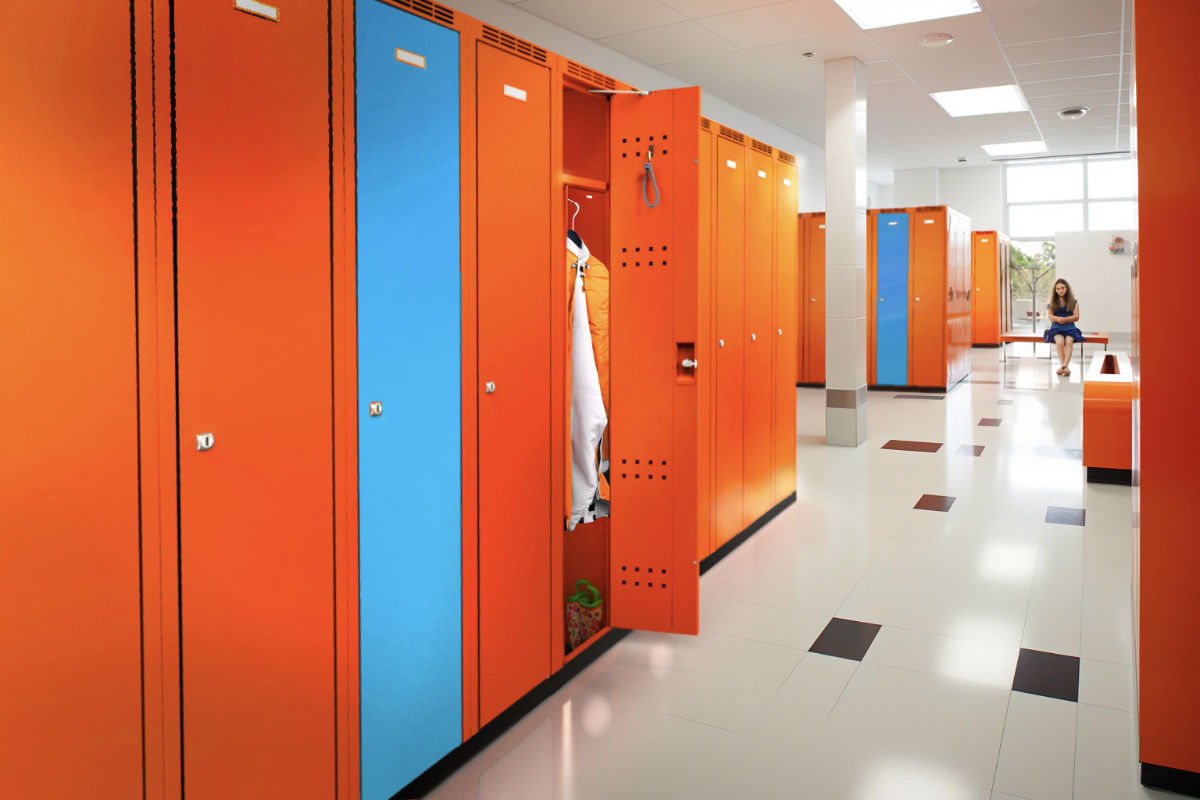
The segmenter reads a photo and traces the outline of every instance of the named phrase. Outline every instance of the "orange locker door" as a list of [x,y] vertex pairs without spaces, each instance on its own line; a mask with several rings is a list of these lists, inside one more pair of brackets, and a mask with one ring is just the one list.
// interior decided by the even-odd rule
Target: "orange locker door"
[[807,288],[807,297],[803,298],[806,305],[806,329],[804,339],[805,359],[805,373],[802,379],[804,383],[825,384],[825,350],[826,304],[825,282],[826,272],[826,256],[825,217],[823,213],[805,216],[804,223],[807,231],[806,235],[805,276]]
[[973,344],[997,344],[1000,331],[998,254],[999,246],[996,232],[975,232],[973,236],[973,285],[972,290]]
[[716,272],[715,321],[716,354],[715,449],[715,506],[717,547],[741,532],[745,525],[743,513],[744,405],[743,391],[747,336],[744,316],[746,232],[745,227],[747,165],[744,145],[718,136],[716,161],[717,189],[715,231]]
[[807,258],[806,219],[804,215],[797,215],[797,276],[795,298],[797,314],[797,329],[795,353],[796,369],[795,379],[797,384],[805,382],[805,342],[807,327],[809,295],[807,293]]
[[561,267],[562,243],[551,252],[550,121],[550,74],[547,68],[478,42],[477,126],[483,134],[478,140],[479,531],[479,665],[481,725],[486,723],[549,675],[551,660],[551,597],[550,542],[556,516],[551,499],[551,406],[550,402],[551,288],[556,276],[551,267]]
[[776,254],[773,299],[775,324],[772,372],[773,397],[772,426],[772,471],[773,477],[772,504],[777,504],[796,491],[796,377],[795,369],[798,334],[797,302],[798,268],[797,233],[798,223],[797,171],[795,165],[781,159],[777,164],[775,179],[777,199],[775,219]]
[[[715,256],[714,245],[715,185],[715,134],[710,120],[703,119],[699,133],[699,266],[702,280],[708,288],[707,297],[715,297]],[[709,422],[701,432],[700,451],[708,454],[706,471],[703,477],[706,498],[704,523],[698,532],[697,553],[702,560],[718,548],[715,533],[714,493],[711,488],[715,485],[714,430],[714,399],[715,380],[704,381],[706,388],[701,397],[701,411],[700,418]],[[700,336],[702,342],[708,339],[715,321],[715,303],[707,302],[700,307],[701,319],[705,321],[707,333]]]
[[909,384],[920,387],[946,387],[948,372],[947,333],[948,291],[948,223],[946,210],[916,211],[910,213],[911,241],[910,304],[909,308],[910,332]]
[[0,468],[0,641],[0,738],[4,743],[0,797],[54,800],[83,797],[117,800],[143,796],[139,549],[138,407],[129,9],[110,3],[6,5],[0,63],[7,78],[0,82],[0,153],[4,154],[0,218],[0,417],[6,422]]
[[280,22],[239,11],[231,4],[186,3],[175,7],[175,90],[177,138],[177,256],[183,761],[187,798],[332,797],[335,786],[334,563],[331,325],[330,186],[328,3],[291,4]]
[[744,396],[744,477],[743,516],[746,525],[770,510],[772,493],[771,460],[772,440],[771,425],[774,390],[771,378],[771,365],[775,335],[772,323],[772,278],[773,274],[775,187],[773,157],[758,150],[756,141],[747,152],[750,169],[747,174],[748,200],[746,221],[747,257],[745,276],[745,326],[744,339],[746,350]]
[[612,234],[611,303],[612,510],[610,552],[611,621],[614,626],[692,634],[698,632],[699,576],[698,531],[707,526],[707,452],[697,445],[710,422],[702,416],[702,395],[707,391],[712,359],[701,335],[708,336],[706,314],[710,294],[699,251],[699,88],[613,97],[611,173]]

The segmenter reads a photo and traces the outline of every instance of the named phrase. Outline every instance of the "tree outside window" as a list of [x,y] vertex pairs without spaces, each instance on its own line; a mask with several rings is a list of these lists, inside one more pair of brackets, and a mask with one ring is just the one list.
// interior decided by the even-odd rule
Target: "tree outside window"
[[1037,331],[1045,326],[1045,307],[1056,279],[1055,254],[1055,245],[1053,241],[1034,242],[1013,242],[1010,252],[1010,282],[1013,301],[1012,305],[1014,318],[1010,323],[1015,331],[1023,316],[1029,321],[1033,330]]

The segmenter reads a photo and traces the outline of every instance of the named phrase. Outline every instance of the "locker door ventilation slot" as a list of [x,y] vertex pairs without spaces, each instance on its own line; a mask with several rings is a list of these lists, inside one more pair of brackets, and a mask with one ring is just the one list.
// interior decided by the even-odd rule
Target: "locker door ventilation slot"
[[454,10],[429,0],[388,0],[392,4],[404,8],[449,27],[454,27],[456,15]]
[[797,165],[797,160],[795,156],[791,154],[781,151],[779,151],[777,155],[780,160],[787,164],[792,165]]
[[711,130],[712,126],[712,121],[706,118],[701,118],[700,126],[704,130]]
[[528,59],[545,65],[548,59],[548,55],[546,50],[489,25],[484,24],[483,29],[483,39]]
[[626,459],[622,458],[620,471],[613,470],[613,474],[619,474],[622,479],[635,480],[666,481],[668,477],[666,467],[668,463],[664,460],[644,459]]
[[650,246],[646,248],[638,247],[621,247],[621,268],[631,267],[635,268],[642,267],[668,267],[667,252],[669,246],[665,245]]
[[745,136],[738,131],[720,125],[719,134],[723,137],[739,144],[745,144]]
[[624,586],[632,586],[640,588],[653,589],[659,588],[664,589],[668,588],[666,581],[667,570],[663,568],[621,565],[622,578],[620,583]]
[[770,156],[774,156],[775,152],[773,147],[757,140],[751,139],[751,148]]
[[572,61],[568,61],[567,66],[566,73],[570,76],[574,77],[587,84],[598,88],[615,90],[616,86],[615,79]]

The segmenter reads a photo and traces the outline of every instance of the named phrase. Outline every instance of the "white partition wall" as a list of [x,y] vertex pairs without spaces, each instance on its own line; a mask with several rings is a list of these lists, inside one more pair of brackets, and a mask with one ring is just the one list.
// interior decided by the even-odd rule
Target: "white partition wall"
[[[1132,330],[1131,291],[1132,231],[1115,231],[1060,232],[1055,235],[1056,253],[1056,275],[1068,281],[1080,303],[1081,317],[1078,324],[1082,331],[1096,330],[1127,335]],[[1114,236],[1122,236],[1125,241],[1125,253],[1113,253],[1109,250]]]

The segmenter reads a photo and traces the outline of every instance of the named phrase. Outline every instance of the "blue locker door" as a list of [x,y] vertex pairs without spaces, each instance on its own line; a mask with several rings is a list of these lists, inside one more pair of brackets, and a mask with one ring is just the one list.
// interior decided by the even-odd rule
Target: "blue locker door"
[[[366,800],[389,798],[462,741],[461,512],[459,33],[374,0],[363,0],[356,7],[359,485],[360,499],[360,632],[362,797]],[[382,415],[370,416],[372,402],[382,403]]]
[[909,215],[905,213],[882,213],[877,216],[877,255],[876,338],[876,380],[878,385],[908,385],[908,287],[909,265]]

